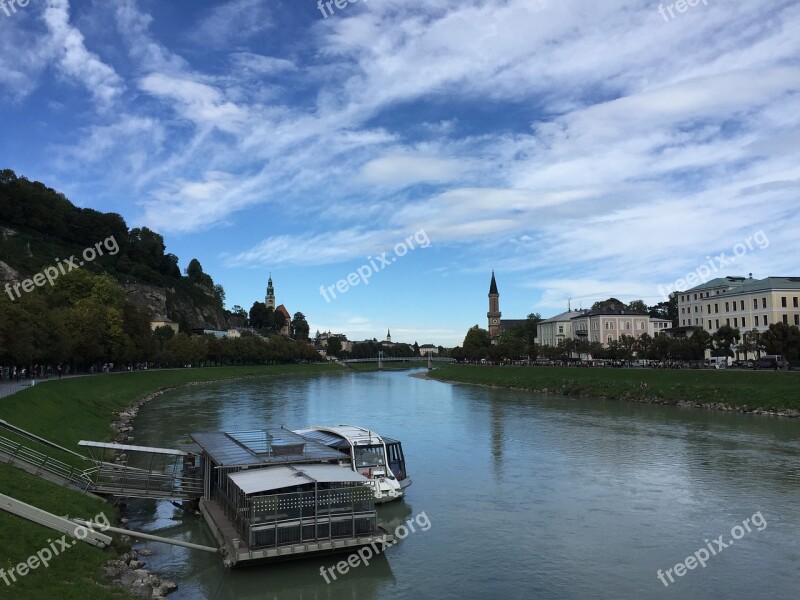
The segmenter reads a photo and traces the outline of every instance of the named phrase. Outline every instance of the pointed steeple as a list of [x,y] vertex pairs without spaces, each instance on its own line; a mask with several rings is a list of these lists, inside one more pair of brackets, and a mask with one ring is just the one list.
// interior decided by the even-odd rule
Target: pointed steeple
[[491,295],[495,295],[493,294],[499,295],[494,272],[493,270],[492,273],[490,288],[489,293]]
[[276,308],[275,296],[272,278],[271,279],[271,272],[268,281],[266,300],[266,304],[268,308]]

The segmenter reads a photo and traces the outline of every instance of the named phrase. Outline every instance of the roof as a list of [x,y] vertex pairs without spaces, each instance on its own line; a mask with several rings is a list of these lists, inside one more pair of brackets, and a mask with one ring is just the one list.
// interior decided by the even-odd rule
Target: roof
[[189,453],[179,450],[150,447],[127,445],[112,443],[97,442],[80,440],[78,445],[85,447],[107,449],[131,452],[143,452],[153,454],[181,456],[185,456]]
[[325,433],[343,438],[351,442],[355,445],[364,445],[379,444],[383,441],[380,435],[373,431],[356,426],[348,425],[339,425],[337,426],[311,426],[303,431],[312,430]]
[[628,310],[618,310],[609,308],[606,308],[595,311],[586,312],[571,318],[576,319],[584,317],[607,316],[630,316],[649,317],[649,314],[636,312]]
[[587,311],[581,310],[570,310],[557,315],[551,318],[542,321],[539,323],[547,323],[562,322],[567,321],[575,317],[581,316],[585,315]]
[[282,304],[275,309],[276,312],[280,312],[288,319],[292,318],[291,317],[288,311],[285,306]]
[[683,291],[676,291],[680,294],[702,290],[713,289],[722,287],[739,286],[747,281],[745,277],[741,276],[727,276],[713,279],[697,286]]
[[490,286],[489,294],[495,294],[499,295],[499,294],[495,278],[494,271],[492,271],[492,276]]
[[329,464],[312,464],[299,467],[283,466],[253,469],[234,473],[229,475],[230,480],[246,495],[277,490],[284,488],[317,483],[328,483],[347,482],[368,483],[369,479],[353,471],[348,467]]
[[349,449],[349,442],[341,437],[330,433],[321,431],[311,428],[297,430],[294,432],[305,438],[313,441],[317,441],[324,444],[329,447]]
[[245,466],[305,462],[318,462],[348,460],[348,456],[321,443],[306,439],[293,432],[283,428],[272,428],[264,430],[257,430],[228,433],[223,432],[191,433],[192,438],[212,460],[220,466]]

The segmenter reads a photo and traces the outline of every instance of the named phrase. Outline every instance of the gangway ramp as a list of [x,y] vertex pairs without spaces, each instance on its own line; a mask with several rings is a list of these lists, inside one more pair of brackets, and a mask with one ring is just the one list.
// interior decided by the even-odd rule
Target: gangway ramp
[[[0,461],[17,468],[55,484],[78,489],[85,492],[90,491],[93,472],[97,467],[89,467],[82,469],[68,464],[10,438],[0,436]],[[80,457],[84,460],[88,461],[87,457]]]
[[[79,446],[87,448],[93,461],[97,464],[92,483],[92,492],[118,496],[157,499],[176,499],[191,500],[200,498],[203,494],[203,481],[194,462],[196,458],[194,454],[180,450],[88,441],[80,441]],[[118,461],[105,460],[108,452]]]

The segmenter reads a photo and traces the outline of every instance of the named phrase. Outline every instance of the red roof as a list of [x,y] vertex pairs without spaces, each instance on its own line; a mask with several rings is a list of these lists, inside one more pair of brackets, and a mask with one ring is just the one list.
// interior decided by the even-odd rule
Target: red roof
[[275,310],[277,311],[275,312],[280,312],[285,316],[287,320],[288,320],[292,319],[288,311],[285,307],[284,305],[279,305]]

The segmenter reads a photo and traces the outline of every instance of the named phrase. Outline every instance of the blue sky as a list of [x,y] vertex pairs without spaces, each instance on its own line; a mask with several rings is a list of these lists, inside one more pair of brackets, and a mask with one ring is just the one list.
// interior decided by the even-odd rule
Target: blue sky
[[[800,159],[800,3],[787,1],[729,2],[710,0],[663,17],[654,1],[524,0],[361,0],[324,17],[313,0],[32,0],[28,6],[0,14],[0,166],[62,190],[75,204],[123,214],[130,227],[146,225],[160,232],[185,267],[194,256],[227,292],[228,306],[262,300],[271,271],[280,303],[305,313],[313,329],[343,331],[352,339],[382,338],[389,327],[396,341],[457,345],[474,323],[485,327],[490,271],[496,269],[504,318],[521,318],[534,311],[547,316],[610,296],[656,303],[662,289],[761,231],[760,240],[720,270],[725,274],[800,275]],[[328,302],[319,290],[332,285],[419,231],[429,241]]]

